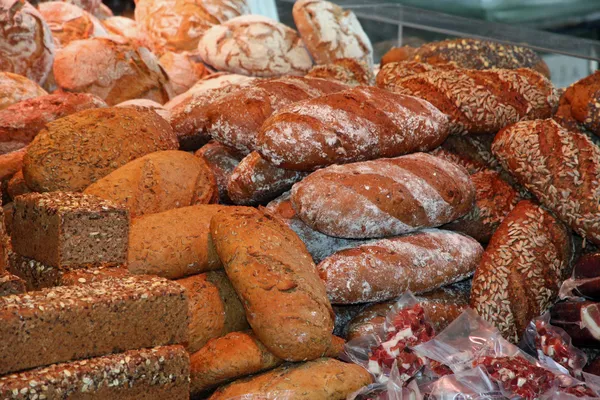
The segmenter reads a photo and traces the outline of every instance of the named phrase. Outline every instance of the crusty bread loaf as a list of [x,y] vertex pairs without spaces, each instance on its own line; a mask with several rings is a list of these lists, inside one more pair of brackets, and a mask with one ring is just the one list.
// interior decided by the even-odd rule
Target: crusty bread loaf
[[554,213],[580,235],[596,244],[600,244],[600,210],[598,206],[598,191],[600,187],[599,175],[600,171],[600,149],[586,136],[577,132],[570,132],[551,119],[545,120],[523,122],[507,127],[497,134],[491,149],[504,168],[510,172],[521,184],[537,197],[542,204]]
[[392,159],[382,159],[339,166],[335,165],[315,172],[293,187],[291,197],[292,205],[300,218],[310,227],[331,236],[360,239],[381,237],[403,234],[423,228],[440,226],[466,214],[472,208],[475,197],[475,189],[466,171],[457,165],[425,153],[416,153]]
[[291,105],[280,110],[264,122],[258,134],[257,149],[266,160],[279,167],[304,171],[310,171],[329,165],[361,161],[384,157],[394,157],[418,151],[429,151],[440,145],[449,134],[447,117],[429,103],[415,97],[396,94],[378,88],[363,86],[323,96]]
[[241,331],[249,328],[243,306],[224,272],[218,271],[199,274],[175,281],[183,286],[187,295],[190,318],[189,325],[189,337],[186,349],[191,354],[199,350],[211,339],[220,337],[230,332]]
[[27,147],[23,147],[19,149],[5,154],[0,155],[0,181],[6,181],[12,177],[16,173],[22,170],[23,164],[23,160],[27,151]]
[[128,163],[87,187],[84,192],[112,201],[127,208],[132,218],[148,214],[157,213],[176,208],[199,204],[215,203],[218,198],[218,191],[215,178],[207,164],[201,159],[186,152],[171,150],[151,153]]
[[28,186],[35,191],[81,191],[94,182],[104,177],[114,170],[137,158],[156,151],[177,149],[177,141],[173,132],[168,123],[154,112],[129,108],[106,108],[85,110],[49,123],[35,138],[28,148],[23,163],[23,173]]
[[111,34],[118,35],[130,39],[130,40],[143,41],[143,38],[141,34],[138,29],[136,21],[134,19],[122,16],[112,16],[101,21],[104,28]]
[[[100,3],[95,10],[91,11],[87,10],[85,11],[91,12],[95,17],[101,21],[103,21],[109,18],[114,17],[114,14],[110,8],[106,5],[101,2]],[[75,3],[79,2],[79,0],[73,0],[74,4]]]
[[470,303],[480,316],[496,326],[505,338],[516,343],[520,338],[530,320],[548,310],[556,299],[560,285],[570,272],[571,250],[571,241],[566,227],[548,212],[531,201],[526,200],[520,202],[503,221],[492,237],[473,278]]
[[531,120],[550,117],[556,109],[558,98],[550,81],[541,74],[530,69],[519,69],[515,70],[499,69],[482,71],[476,70],[457,69],[448,71],[435,70],[407,77],[397,82],[389,90],[423,98],[449,116],[451,133],[458,134],[476,134],[495,133],[509,124],[524,120]]
[[586,129],[597,135],[600,135],[600,71],[595,71],[594,73],[574,83],[568,87],[560,97],[558,109],[554,117],[561,125],[570,130],[578,130],[582,128]]
[[167,121],[169,121],[170,117],[170,112],[162,105],[152,100],[144,99],[131,99],[133,100],[128,100],[115,105],[114,107],[123,107],[138,108],[147,109],[153,111]]
[[265,160],[256,152],[252,152],[243,159],[239,163],[232,172],[229,178],[227,189],[229,197],[234,204],[245,205],[254,205],[263,204],[275,198],[292,187],[293,184],[304,178],[307,174],[302,172],[284,169],[276,167]]
[[[47,95],[46,91],[35,82],[26,78],[23,76],[8,72],[0,72],[0,111],[14,104],[22,101],[40,96]],[[2,62],[2,58],[0,56],[0,63]]]
[[300,101],[344,90],[348,87],[338,82],[315,78],[291,77],[285,77],[280,79],[264,80],[257,80],[244,90],[236,91],[213,102],[207,107],[205,114],[208,121],[208,131],[214,139],[245,154],[256,150],[256,140],[259,130],[267,118],[285,106]]
[[305,77],[328,79],[339,81],[349,86],[368,85],[374,85],[375,78],[370,66],[365,62],[350,58],[341,58],[335,60],[328,64],[314,66]]
[[219,194],[219,203],[224,204],[230,204],[231,200],[227,192],[227,186],[232,173],[241,160],[241,156],[237,155],[236,152],[217,142],[211,141],[195,152],[195,156],[203,159],[207,164],[213,173],[216,180]]
[[284,224],[277,219],[252,208],[240,208],[235,210],[227,209],[214,215],[211,222],[211,238],[228,275],[245,308],[249,324],[263,344],[276,356],[287,361],[298,361],[318,358],[330,347],[334,316],[323,283],[318,276],[316,268],[300,239]]
[[300,364],[294,364],[281,367],[269,372],[249,378],[236,381],[230,385],[219,389],[208,399],[213,400],[226,400],[251,393],[260,396],[275,392],[289,393],[294,400],[342,400],[352,393],[372,382],[372,378],[364,368],[355,364],[349,364],[333,359],[321,358],[316,360]]
[[28,193],[32,191],[27,185],[23,175],[22,170],[20,170],[12,176],[8,182],[6,191],[9,197],[13,199],[18,196]]
[[376,83],[378,87],[393,90],[397,83],[403,79],[417,74],[437,70],[453,70],[458,68],[453,64],[429,64],[422,62],[412,61],[389,62],[382,66],[377,74]]
[[294,30],[272,19],[258,15],[244,15],[214,26],[206,31],[198,43],[198,51],[203,60],[217,70],[261,77],[276,77],[284,75],[305,75],[312,66],[312,60],[301,39]]
[[340,58],[352,58],[361,60],[369,65],[373,65],[373,49],[370,41],[357,18],[352,11],[346,10],[331,2],[320,0],[300,0],[294,3],[293,12],[294,21],[306,45],[317,64],[328,64]]
[[201,59],[197,54],[188,52],[174,53],[176,52],[166,52],[159,59],[160,64],[169,76],[174,95],[178,95],[183,93],[193,86],[199,80],[210,73],[210,70],[203,64]]
[[[26,77],[39,84],[43,84],[52,68],[55,50],[52,35],[48,25],[37,10],[28,2],[24,0],[1,0],[0,5],[0,21],[2,21],[2,29],[0,33],[0,71],[12,72]],[[0,92],[0,99],[3,97]]]

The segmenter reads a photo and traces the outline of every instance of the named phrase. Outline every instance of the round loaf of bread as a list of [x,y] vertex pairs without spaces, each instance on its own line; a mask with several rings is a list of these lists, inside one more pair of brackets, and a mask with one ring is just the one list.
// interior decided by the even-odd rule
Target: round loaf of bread
[[114,105],[130,99],[148,99],[163,104],[170,99],[172,92],[167,75],[160,66],[156,57],[148,49],[129,42],[123,38],[115,36],[104,38],[94,38],[75,41],[58,51],[53,70],[55,79],[59,87],[66,91],[92,93],[105,100],[107,104]]
[[294,30],[276,21],[266,17],[255,15],[234,18],[222,24],[210,28],[202,37],[198,45],[199,54],[205,62],[218,70],[253,76],[266,77],[274,77],[284,75],[305,75],[312,66],[312,60],[301,39]]
[[129,39],[141,41],[142,40],[142,36],[139,31],[136,21],[130,18],[125,17],[121,16],[113,16],[115,17],[110,17],[102,21],[102,24],[109,33],[117,35],[122,36]]
[[351,11],[345,10],[332,2],[320,0],[298,0],[293,7],[293,15],[294,21],[306,45],[317,64],[328,64],[340,58],[353,58],[366,62],[369,66],[373,64],[373,51],[371,43],[355,15]]
[[22,101],[40,96],[47,95],[47,92],[36,83],[20,75],[8,72],[0,72],[0,111],[14,104]]
[[37,10],[25,0],[0,0],[0,71],[6,71],[22,75],[38,83],[43,84],[52,68],[55,50],[51,31],[47,24]]
[[169,124],[154,112],[140,109],[124,108],[106,108],[85,110],[49,123],[46,128],[40,132],[29,146],[24,161],[23,172],[28,186],[37,192],[58,191],[69,191],[78,192],[130,161],[156,151],[178,149],[177,140]]
[[189,89],[201,79],[211,73],[202,62],[202,60],[197,54],[186,52],[177,53],[173,52],[167,52],[159,58],[160,64],[166,72],[170,79],[175,96],[183,93]]
[[108,34],[100,22],[94,16],[75,5],[59,1],[39,3],[38,9],[40,13],[49,26],[55,41],[56,48],[60,48],[68,45],[71,41],[87,39],[93,37],[107,36]]

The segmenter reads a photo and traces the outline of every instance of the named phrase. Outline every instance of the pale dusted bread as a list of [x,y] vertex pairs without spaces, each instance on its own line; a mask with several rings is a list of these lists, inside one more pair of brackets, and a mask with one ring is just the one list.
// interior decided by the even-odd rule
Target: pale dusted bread
[[55,51],[53,39],[50,29],[38,11],[25,0],[0,0],[0,71],[11,72],[21,75],[43,85],[51,70]]
[[195,152],[195,156],[203,159],[207,164],[213,173],[216,180],[219,194],[219,203],[223,204],[227,204],[231,203],[231,199],[229,199],[227,188],[230,176],[242,158],[232,150],[215,141],[211,141]]
[[331,64],[318,65],[314,66],[305,77],[310,77],[335,80],[339,81],[350,86],[367,85],[373,85],[375,80],[374,74],[369,65],[362,61],[350,58],[343,58],[335,60]]
[[114,105],[127,100],[142,98],[152,100],[162,104],[168,101],[173,95],[167,75],[160,66],[156,57],[147,49],[116,36],[105,38],[93,38],[85,40],[75,41],[58,51],[53,70],[56,82],[60,88],[66,91],[92,93],[105,100],[107,104]]
[[107,36],[108,33],[97,18],[75,5],[60,1],[51,1],[49,2],[43,2],[38,5],[38,10],[50,28],[57,48],[63,47],[69,44],[71,41],[87,39],[93,37],[98,37]]
[[131,99],[115,105],[115,107],[121,107],[138,108],[147,109],[153,111],[167,121],[169,121],[170,117],[170,112],[162,105],[152,100],[144,99]]
[[383,237],[402,234],[428,227],[436,227],[449,222],[465,214],[472,208],[475,197],[475,189],[466,171],[457,165],[425,153],[417,153],[391,159],[382,159],[343,165],[336,165],[316,171],[293,187],[291,198],[292,204],[299,217],[310,227],[331,236],[359,239]]
[[373,65],[373,51],[371,43],[355,15],[351,11],[345,10],[332,2],[321,0],[299,0],[294,4],[293,11],[294,21],[306,45],[317,64],[327,64],[341,58],[352,58],[364,61],[369,65]]
[[350,249],[340,251],[326,258],[318,265],[319,273],[325,283],[330,301],[334,304],[348,304],[384,301],[401,296],[404,292],[423,293],[463,280],[473,273],[478,264],[483,252],[481,245],[473,239],[459,233],[434,229],[427,229],[412,234],[372,242]]
[[102,24],[107,31],[111,34],[122,36],[129,39],[143,41],[143,37],[139,31],[136,21],[133,19],[121,16],[113,16],[101,21]]
[[312,66],[312,60],[301,39],[294,30],[274,20],[258,15],[248,15],[234,18],[220,25],[216,25],[205,32],[198,44],[198,50],[200,55],[205,62],[218,70],[260,77],[276,77],[284,75],[305,75]]
[[385,157],[394,157],[419,151],[429,151],[440,145],[449,134],[448,117],[426,101],[415,97],[396,94],[375,87],[361,86],[290,105],[280,110],[265,121],[260,130],[256,141],[258,151],[267,161],[282,168],[304,171],[309,171],[330,165],[362,161]]
[[172,85],[174,95],[178,95],[184,93],[205,76],[207,76],[210,72],[204,64],[199,56],[193,53],[185,52],[178,53],[172,52],[166,52],[160,57],[159,62],[169,77]]
[[47,92],[35,82],[22,76],[8,72],[0,72],[0,111],[14,104],[22,101],[40,96],[47,95]]

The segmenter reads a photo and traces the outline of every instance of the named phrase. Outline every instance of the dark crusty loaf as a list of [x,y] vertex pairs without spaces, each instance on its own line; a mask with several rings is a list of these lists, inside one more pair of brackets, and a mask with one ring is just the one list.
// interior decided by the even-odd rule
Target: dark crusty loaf
[[403,79],[417,74],[437,70],[454,70],[458,68],[452,64],[428,64],[423,62],[411,61],[402,61],[398,62],[392,62],[384,64],[379,71],[376,77],[376,85],[381,88],[393,90],[397,83]]
[[6,192],[10,199],[14,199],[18,196],[32,192],[32,190],[28,187],[23,175],[22,170],[17,171],[10,179],[7,184],[6,188]]
[[93,357],[116,352],[160,345],[185,343],[187,339],[188,309],[186,296],[181,286],[161,278],[145,276],[107,279],[86,285],[63,286],[17,295],[0,297],[0,313],[2,320],[0,327],[0,374],[61,362]]
[[228,276],[245,307],[248,322],[259,339],[273,354],[287,361],[300,361],[319,357],[330,347],[334,316],[323,283],[320,279],[315,266],[303,243],[284,223],[255,209],[241,207],[236,210],[227,209],[214,215],[211,224],[211,237]]
[[553,212],[581,236],[600,245],[600,212],[597,193],[600,188],[600,148],[593,144],[589,138],[583,134],[566,130],[553,120],[543,120],[522,122],[508,127],[499,132],[494,141],[492,150],[503,166],[507,170],[526,188],[537,197],[542,204]]
[[323,233],[333,236],[356,239],[382,237],[401,234],[428,227],[435,227],[451,221],[465,214],[472,208],[475,197],[475,189],[466,171],[457,165],[425,153],[416,153],[396,158],[375,160],[339,166],[335,165],[315,172],[293,187],[291,198],[292,204],[299,217],[309,226]]
[[470,303],[478,314],[497,327],[505,338],[513,342],[517,342],[531,319],[544,313],[555,301],[560,285],[570,272],[571,250],[571,242],[568,231],[564,225],[541,207],[530,201],[524,200],[519,203],[503,221],[492,237],[473,278]]
[[5,296],[22,293],[26,292],[26,285],[24,280],[17,276],[5,271],[0,271],[0,297]]
[[410,96],[396,94],[374,87],[362,86],[297,103],[284,108],[265,121],[258,135],[257,145],[259,153],[274,165],[289,169],[308,171],[329,165],[368,160],[383,157],[393,157],[417,151],[429,151],[440,145],[449,134],[447,117],[426,101]]
[[515,70],[501,69],[481,71],[475,70],[458,69],[449,71],[436,70],[411,76],[396,82],[389,90],[400,93],[420,97],[431,103],[450,118],[450,131],[454,134],[476,134],[495,133],[506,126],[519,121],[547,118],[553,115],[559,100],[550,81],[539,73],[528,69],[519,69]]
[[351,58],[341,58],[334,60],[328,64],[314,66],[308,73],[306,77],[327,79],[339,81],[350,86],[365,85],[373,85],[375,80],[373,73],[369,65],[364,62]]
[[600,135],[600,71],[595,71],[594,73],[574,83],[565,90],[560,97],[558,109],[554,117],[557,121],[567,129],[576,131],[581,127],[586,129],[597,135]]
[[227,186],[231,175],[235,168],[240,162],[242,158],[234,151],[215,141],[211,141],[195,152],[195,156],[202,158],[207,164],[213,173],[217,184],[219,195],[219,203],[224,204],[230,204],[231,200],[227,192]]
[[76,399],[90,398],[99,399],[146,399],[179,400],[189,397],[189,381],[190,361],[187,353],[182,346],[162,346],[149,349],[131,350],[126,352],[84,360],[52,365],[48,367],[40,368],[0,377],[0,396],[4,399],[57,399],[61,398]]
[[348,304],[383,301],[398,297],[408,290],[414,293],[423,293],[463,280],[474,272],[483,253],[481,245],[473,239],[459,233],[434,229],[427,229],[411,234],[372,242],[353,248],[337,252],[323,260],[318,266],[319,274],[325,283],[330,301],[335,304]]

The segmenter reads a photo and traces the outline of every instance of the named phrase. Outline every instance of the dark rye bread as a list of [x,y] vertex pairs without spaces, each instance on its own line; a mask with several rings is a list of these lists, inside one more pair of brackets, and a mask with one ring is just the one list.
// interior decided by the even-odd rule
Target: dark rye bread
[[280,110],[263,123],[257,138],[258,151],[265,159],[275,165],[283,168],[304,171],[310,171],[330,165],[369,160],[384,157],[393,157],[418,151],[429,151],[440,145],[449,134],[447,117],[425,100],[393,93],[374,87],[361,86],[347,90],[296,103]]
[[182,346],[162,346],[149,349],[131,350],[123,353],[53,365],[0,377],[0,397],[13,400],[28,399],[120,399],[124,400],[143,399],[179,400],[189,397],[189,383],[188,379],[190,368],[189,356]]
[[229,179],[235,168],[240,162],[242,158],[234,151],[215,141],[211,141],[196,151],[194,155],[203,159],[207,164],[213,173],[217,184],[219,195],[219,204],[230,204],[231,202],[227,190]]
[[600,210],[598,206],[598,190],[600,190],[600,150],[588,137],[583,134],[566,130],[552,119],[522,122],[508,127],[497,134],[492,147],[494,154],[499,160],[504,168],[508,171],[545,206],[580,235],[596,244],[600,244]]
[[373,85],[375,78],[371,69],[367,63],[353,58],[339,58],[328,64],[314,66],[305,76],[308,77],[335,80],[343,83],[349,86],[370,85]]
[[595,71],[594,73],[572,84],[564,91],[560,97],[558,109],[553,118],[567,129],[577,131],[582,128],[586,129],[595,134],[600,136],[600,71]]
[[505,338],[514,343],[518,342],[531,319],[547,311],[556,299],[561,283],[570,273],[570,264],[572,256],[571,240],[567,228],[551,214],[531,201],[525,200],[519,203],[503,221],[492,237],[473,278],[470,302],[471,307],[482,317],[497,327]]
[[85,285],[64,286],[30,292],[26,294],[0,297],[0,338],[0,374],[62,362],[92,357],[139,348],[187,342],[188,311],[186,295],[180,285],[158,277],[141,276],[139,277],[113,278]]
[[466,171],[460,166],[425,153],[415,153],[391,159],[381,159],[351,164],[330,166],[313,173],[293,187],[291,197],[292,205],[298,216],[310,227],[331,236],[359,239],[383,237],[407,233],[423,228],[440,226],[465,214],[472,208],[475,198],[475,189]]
[[275,355],[287,361],[300,361],[321,357],[330,346],[334,315],[327,297],[325,287],[319,277],[315,266],[303,243],[284,223],[255,209],[241,207],[235,210],[227,209],[214,215],[211,224],[211,237],[229,278],[245,308],[248,322],[262,343]]
[[395,83],[389,90],[400,93],[419,97],[428,101],[450,118],[450,133],[455,134],[486,134],[495,133],[506,126],[519,121],[552,117],[558,103],[558,98],[551,82],[540,73],[527,69],[499,69],[482,71],[476,70],[459,69],[448,71],[435,70],[407,77]]

